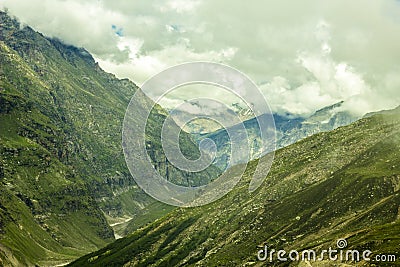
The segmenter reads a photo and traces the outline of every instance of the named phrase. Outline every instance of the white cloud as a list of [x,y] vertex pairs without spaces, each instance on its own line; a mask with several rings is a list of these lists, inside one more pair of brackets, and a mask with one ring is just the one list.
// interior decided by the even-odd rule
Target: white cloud
[[127,51],[130,59],[135,58],[139,52],[141,47],[144,41],[136,38],[121,36],[118,41],[117,46],[120,51]]
[[371,93],[371,89],[364,80],[361,74],[357,73],[356,70],[345,62],[337,62],[333,60],[331,54],[332,50],[329,44],[330,36],[328,31],[329,26],[326,22],[322,21],[317,24],[315,34],[316,39],[320,42],[320,50],[311,52],[309,51],[303,51],[299,52],[296,61],[301,67],[308,72],[309,76],[306,81],[297,86],[293,87],[290,84],[290,77],[285,78],[280,76],[274,77],[271,82],[261,85],[264,94],[269,96],[271,104],[273,110],[283,115],[287,112],[304,116],[310,116],[314,111],[343,100],[353,104],[360,103],[354,107],[347,104],[347,109],[358,115],[362,115],[371,108],[367,103],[363,100],[364,96]]
[[194,10],[201,2],[196,0],[168,0],[170,1],[166,1],[166,4],[160,6],[160,10],[163,12],[174,11],[178,13],[190,12]]
[[[180,43],[165,47],[161,50],[157,50],[149,52],[144,55],[139,53],[130,53],[130,59],[122,63],[106,59],[97,58],[101,66],[110,71],[117,74],[118,77],[123,78],[129,78],[140,84],[153,75],[163,70],[168,67],[175,65],[180,62],[193,61],[207,61],[224,62],[234,57],[237,49],[230,47],[217,51],[211,50],[199,53],[187,47],[187,44],[183,38]],[[129,51],[135,50],[138,46],[133,45],[134,49],[129,49]]]
[[[348,100],[347,108],[358,113],[393,107],[400,102],[400,82],[398,78],[400,57],[398,50],[400,42],[400,5],[398,1],[386,0],[367,1],[361,0],[346,1],[342,0],[329,1],[307,0],[296,2],[289,0],[256,0],[249,2],[223,0],[219,1],[205,0],[132,1],[78,0],[65,1],[61,0],[3,0],[0,4],[23,21],[47,35],[57,37],[68,43],[87,48],[107,71],[116,73],[118,77],[128,77],[139,84],[158,72],[170,66],[188,61],[205,60],[226,63],[244,72],[259,84],[274,110],[281,112],[292,112],[302,115],[306,115],[325,105],[342,100]],[[123,36],[117,35],[112,25],[122,30]]]

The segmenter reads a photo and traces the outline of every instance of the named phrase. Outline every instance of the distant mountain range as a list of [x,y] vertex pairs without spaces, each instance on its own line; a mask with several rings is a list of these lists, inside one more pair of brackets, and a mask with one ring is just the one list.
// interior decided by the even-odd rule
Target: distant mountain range
[[[290,145],[304,138],[320,132],[333,130],[341,126],[347,125],[355,121],[360,118],[348,112],[341,110],[342,102],[340,102],[319,110],[307,118],[299,117],[292,115],[282,116],[277,114],[273,114],[276,128],[276,144],[268,143],[261,147],[261,141],[260,130],[258,124],[257,119],[253,118],[243,121],[250,144],[250,150],[251,160],[274,150]],[[218,150],[215,162],[219,168],[224,169],[228,166],[230,151],[230,141],[227,130],[222,129],[209,133],[201,133],[196,134],[196,128],[202,128],[199,126],[192,126],[192,129],[187,129],[195,132],[194,137],[199,142],[205,138],[210,138],[215,142]],[[239,109],[239,117],[244,118],[250,116],[251,112],[246,112],[245,109]],[[234,125],[235,131],[242,131],[239,127]],[[202,125],[209,123],[205,119]],[[245,162],[234,162],[232,165]],[[262,115],[259,119],[263,120]]]

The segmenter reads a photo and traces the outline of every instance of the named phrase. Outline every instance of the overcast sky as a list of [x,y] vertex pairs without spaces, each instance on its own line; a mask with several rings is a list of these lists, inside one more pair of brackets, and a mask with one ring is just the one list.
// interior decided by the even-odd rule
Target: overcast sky
[[[96,59],[104,69],[122,78],[128,77],[139,85],[156,73],[178,63],[203,60],[225,63],[242,71],[257,83],[274,111],[282,114],[288,112],[306,116],[318,109],[342,100],[346,101],[345,108],[360,114],[376,110],[392,108],[400,104],[400,2],[393,0],[333,0],[329,1],[309,0],[276,0],[231,1],[225,0],[167,0],[163,1],[145,0],[139,1],[117,0],[113,1],[91,0],[0,0],[0,5],[25,23],[48,36],[57,37],[67,43],[86,48]],[[169,103],[175,103],[174,99],[184,98],[188,93],[170,95]]]

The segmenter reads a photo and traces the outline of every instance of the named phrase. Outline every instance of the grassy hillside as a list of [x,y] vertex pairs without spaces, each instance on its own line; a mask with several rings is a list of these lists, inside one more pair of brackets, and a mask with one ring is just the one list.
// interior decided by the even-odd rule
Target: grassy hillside
[[[339,128],[331,132],[317,134],[276,152],[273,166],[262,187],[252,194],[248,194],[248,183],[257,161],[250,162],[243,178],[236,188],[222,199],[203,207],[187,209],[177,209],[166,216],[124,238],[119,240],[96,252],[86,255],[69,266],[253,266],[278,265],[288,266],[289,262],[280,262],[276,260],[271,263],[257,262],[257,252],[266,245],[273,249],[301,250],[314,248],[318,250],[336,246],[336,239],[345,238],[348,243],[348,249],[370,249],[375,254],[394,254],[399,258],[400,238],[399,208],[400,202],[400,107],[396,111],[363,119],[348,126]],[[370,262],[356,263],[374,266],[398,266],[398,259],[397,264]],[[333,266],[333,262],[318,262],[311,266]],[[294,266],[310,266],[303,262],[290,262]],[[353,261],[347,265],[357,265]]]
[[[155,201],[138,189],[125,164],[121,143],[122,122],[128,102],[138,88],[129,80],[120,80],[102,70],[86,50],[64,44],[60,41],[47,38],[28,27],[21,27],[17,20],[11,18],[6,14],[0,11],[0,227],[0,264],[10,263],[50,265],[67,261],[99,248],[114,240],[114,233],[109,224],[130,217],[136,228],[167,213],[171,208],[165,205],[154,205]],[[157,133],[167,113],[156,105],[147,127],[157,130],[148,131],[149,150],[159,151],[161,147]],[[195,156],[200,153],[188,134],[182,134],[181,140],[186,153]],[[170,181],[183,184],[188,180],[189,174],[170,167]],[[204,171],[197,182],[208,181],[220,171],[212,167]],[[164,155],[158,153],[152,159],[155,166],[168,164]],[[150,103],[149,99],[143,97],[143,104]],[[115,229],[123,236],[124,228]]]

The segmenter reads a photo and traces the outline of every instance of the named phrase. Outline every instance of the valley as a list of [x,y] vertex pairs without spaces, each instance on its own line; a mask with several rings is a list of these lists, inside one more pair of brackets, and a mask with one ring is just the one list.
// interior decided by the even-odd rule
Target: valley
[[[257,251],[266,245],[278,249],[318,249],[334,247],[337,239],[345,238],[350,249],[368,248],[375,254],[394,254],[398,258],[399,230],[399,217],[400,145],[400,107],[393,111],[360,120],[348,126],[342,127],[330,132],[316,134],[292,145],[278,150],[271,171],[262,187],[252,194],[248,193],[247,186],[257,160],[249,163],[245,174],[237,187],[224,198],[206,206],[189,209],[179,208],[148,226],[140,229],[97,252],[89,254],[72,263],[70,266],[264,266],[264,263],[257,260]],[[275,260],[270,265],[287,267],[288,263]],[[347,263],[351,265],[359,264],[375,266],[373,262]],[[290,266],[305,266],[300,262],[292,262]],[[329,266],[330,262],[324,262],[317,266]],[[394,266],[392,262],[378,266]]]
[[[400,231],[400,108],[370,113],[362,117],[343,109],[347,102],[341,101],[317,110],[309,116],[273,114],[276,128],[276,143],[261,146],[257,121],[248,110],[232,104],[242,121],[251,146],[251,160],[229,163],[230,141],[226,130],[203,119],[183,127],[178,119],[171,127],[180,131],[179,146],[183,154],[192,160],[200,156],[198,145],[205,137],[214,141],[218,150],[214,164],[195,174],[174,167],[163,151],[161,136],[163,124],[170,113],[179,117],[179,110],[174,112],[155,104],[147,122],[145,136],[145,150],[154,169],[167,180],[179,186],[196,187],[213,182],[229,165],[228,176],[241,179],[231,192],[215,202],[195,208],[177,208],[157,201],[146,194],[135,182],[126,165],[121,141],[124,116],[130,98],[141,89],[129,79],[121,79],[103,70],[88,51],[47,36],[20,22],[6,12],[0,11],[0,266],[266,266],[308,266],[309,262],[281,262],[276,259],[268,263],[257,260],[257,252],[266,247],[278,249],[319,250],[335,246],[338,239],[346,239],[349,249],[370,249],[374,255],[384,254],[399,257]],[[249,192],[249,184],[259,162],[266,179],[255,192]],[[399,261],[385,263],[348,261],[343,263],[352,266],[395,266]],[[138,110],[155,103],[143,94]],[[261,162],[271,155],[276,154],[271,170]],[[314,266],[332,266],[330,261],[323,261]],[[239,170],[242,166],[247,170],[241,177]],[[230,129],[237,130],[239,125],[230,125]],[[137,118],[131,118],[134,124],[139,122]]]

